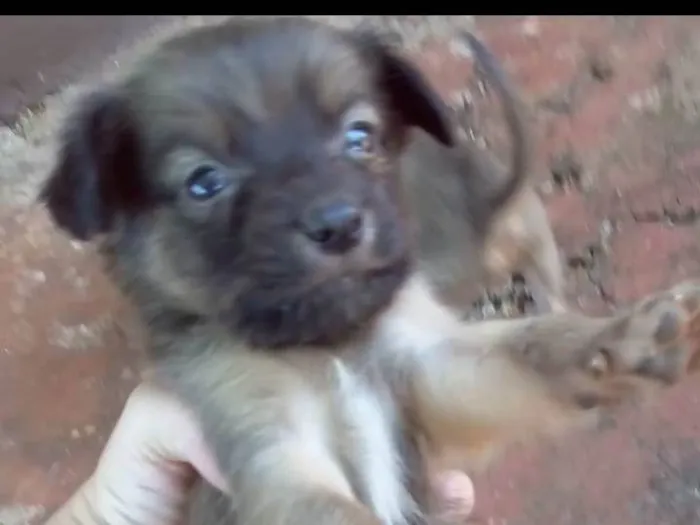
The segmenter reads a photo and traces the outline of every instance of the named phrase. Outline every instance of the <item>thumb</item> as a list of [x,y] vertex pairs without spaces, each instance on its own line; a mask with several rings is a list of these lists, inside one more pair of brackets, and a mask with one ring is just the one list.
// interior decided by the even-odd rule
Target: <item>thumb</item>
[[111,445],[122,450],[123,454],[112,451],[111,457],[128,457],[127,449],[138,455],[154,469],[162,471],[163,476],[170,475],[174,478],[183,473],[183,466],[191,466],[203,479],[223,492],[228,492],[228,486],[211,450],[205,439],[200,424],[191,409],[173,395],[151,384],[142,383],[131,394],[113,435],[107,448]]
[[[229,492],[228,485],[202,432],[200,425],[190,410],[174,401],[177,405],[172,408],[177,411],[172,414],[174,425],[169,429],[162,425],[159,440],[162,457],[164,461],[186,462],[191,465],[204,480],[223,492]],[[173,429],[177,429],[181,434],[179,438],[173,439]]]

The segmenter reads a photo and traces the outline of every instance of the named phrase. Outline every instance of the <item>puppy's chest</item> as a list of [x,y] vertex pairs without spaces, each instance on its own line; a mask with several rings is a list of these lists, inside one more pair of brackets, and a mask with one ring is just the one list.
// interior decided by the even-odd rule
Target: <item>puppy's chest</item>
[[408,487],[404,451],[397,412],[388,388],[380,382],[372,381],[338,360],[334,368],[336,385],[332,407],[335,422],[337,451],[342,461],[349,480],[358,498],[375,512],[378,518],[386,525],[406,525],[413,522],[417,514],[417,507]]

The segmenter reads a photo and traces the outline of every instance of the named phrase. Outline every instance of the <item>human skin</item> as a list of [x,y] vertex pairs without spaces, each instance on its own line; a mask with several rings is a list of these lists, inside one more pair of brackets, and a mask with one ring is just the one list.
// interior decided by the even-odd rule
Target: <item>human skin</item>
[[[229,490],[208,449],[195,417],[188,408],[172,395],[151,384],[142,383],[131,394],[93,473],[58,511],[47,521],[46,525],[173,525],[181,524],[189,489],[198,476],[223,491]],[[439,472],[432,481],[439,497],[439,513],[442,519],[455,524],[464,522],[474,507],[474,490],[470,479],[462,471]]]

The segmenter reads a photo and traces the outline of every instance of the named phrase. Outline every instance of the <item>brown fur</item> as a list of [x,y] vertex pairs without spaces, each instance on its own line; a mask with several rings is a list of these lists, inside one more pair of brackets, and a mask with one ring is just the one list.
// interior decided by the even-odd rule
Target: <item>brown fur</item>
[[500,96],[512,140],[512,158],[507,176],[486,152],[478,148],[469,136],[470,124],[465,117],[466,112],[458,111],[455,122],[457,146],[452,148],[442,145],[420,130],[416,130],[403,160],[402,179],[406,198],[413,213],[416,240],[422,257],[420,270],[426,274],[441,300],[462,311],[469,308],[484,286],[501,284],[515,273],[525,274],[540,311],[564,311],[563,274],[557,247],[544,207],[533,188],[529,185],[531,146],[525,122],[525,111],[510,82],[490,52],[473,37],[468,36],[476,62]]
[[[373,525],[421,522],[429,509],[422,454],[451,454],[472,467],[498,446],[587,420],[597,408],[620,404],[643,386],[672,383],[683,375],[697,346],[697,334],[685,335],[700,315],[683,307],[700,293],[700,286],[691,286],[652,298],[656,302],[601,320],[571,314],[474,324],[463,323],[433,296],[422,274],[413,268],[407,220],[398,185],[400,159],[409,129],[418,127],[449,145],[453,139],[440,102],[411,64],[371,35],[334,30],[305,20],[232,23],[193,32],[168,43],[119,82],[83,99],[66,129],[58,161],[41,194],[56,223],[77,239],[98,241],[114,278],[140,309],[149,330],[152,373],[192,405],[233,491],[229,498],[202,484],[195,496],[190,523]],[[338,231],[326,205],[341,199],[363,210],[361,227]],[[655,338],[664,313],[676,316],[678,332]]]

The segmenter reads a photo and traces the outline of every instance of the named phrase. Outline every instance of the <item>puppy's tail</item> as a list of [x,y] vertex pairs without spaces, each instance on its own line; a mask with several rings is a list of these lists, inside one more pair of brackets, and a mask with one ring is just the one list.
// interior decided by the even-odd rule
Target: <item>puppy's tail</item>
[[508,78],[506,73],[499,64],[497,58],[471,32],[463,31],[461,35],[472,50],[475,62],[488,81],[497,91],[512,138],[511,170],[507,182],[489,197],[490,209],[495,210],[499,209],[515,194],[523,187],[530,171],[530,163],[531,147],[525,125],[524,112],[521,101]]

